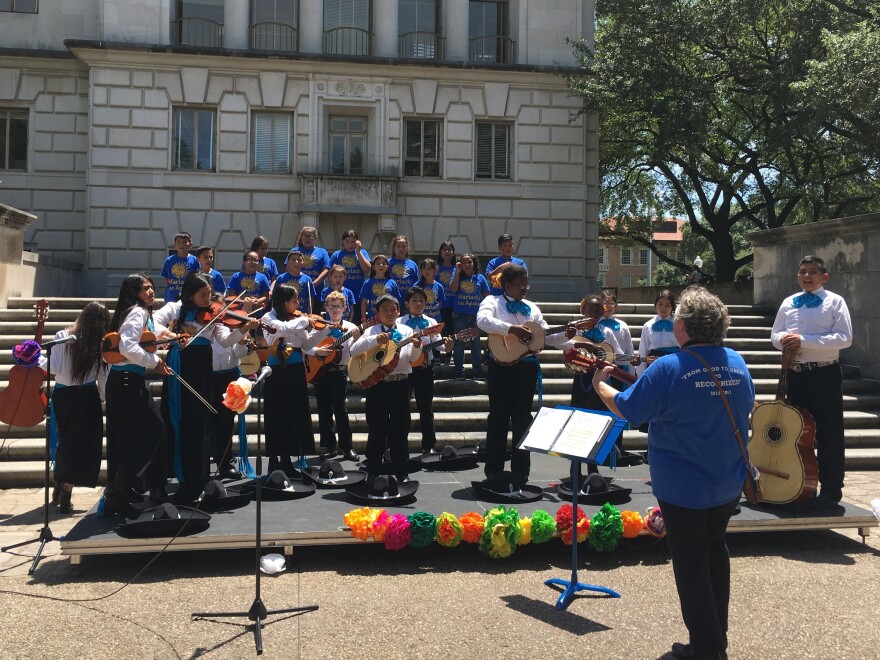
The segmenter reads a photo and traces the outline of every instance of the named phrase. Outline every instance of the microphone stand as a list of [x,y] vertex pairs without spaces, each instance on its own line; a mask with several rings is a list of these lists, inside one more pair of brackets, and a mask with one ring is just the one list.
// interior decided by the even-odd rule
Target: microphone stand
[[261,572],[260,568],[261,552],[262,463],[261,423],[263,380],[271,374],[271,368],[264,367],[252,390],[256,395],[258,387],[260,396],[256,397],[257,409],[257,429],[256,486],[255,490],[256,496],[255,575],[255,598],[247,612],[216,612],[212,613],[202,612],[192,613],[191,620],[195,621],[205,618],[231,618],[247,616],[249,620],[254,621],[253,630],[256,651],[257,655],[262,655],[263,651],[262,632],[263,621],[273,614],[302,613],[318,610],[319,605],[312,605],[272,610],[267,610],[261,598]]
[[50,414],[51,398],[51,353],[55,340],[43,345],[46,350],[45,387],[47,404],[45,411],[45,440],[44,469],[44,524],[37,538],[32,539],[0,548],[0,552],[6,552],[13,549],[37,542],[41,543],[35,555],[27,575],[33,575],[42,556],[43,549],[47,543],[56,540],[61,541],[64,537],[55,537],[49,526],[49,512],[50,449],[51,418]]

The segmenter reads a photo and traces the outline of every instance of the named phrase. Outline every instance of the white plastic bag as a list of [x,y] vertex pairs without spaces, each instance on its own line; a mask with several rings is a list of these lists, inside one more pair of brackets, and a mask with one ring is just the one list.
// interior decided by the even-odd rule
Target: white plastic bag
[[275,553],[270,553],[261,557],[260,564],[261,571],[266,574],[271,575],[284,571],[286,568],[286,564],[283,555]]

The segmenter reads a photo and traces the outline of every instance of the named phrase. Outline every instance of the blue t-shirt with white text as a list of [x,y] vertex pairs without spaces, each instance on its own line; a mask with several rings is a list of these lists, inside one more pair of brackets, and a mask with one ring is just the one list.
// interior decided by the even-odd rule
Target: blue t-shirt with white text
[[301,273],[298,277],[285,272],[276,279],[275,286],[287,283],[294,284],[298,289],[298,310],[308,313],[312,313],[318,309],[318,305],[317,294],[311,278],[307,275]]
[[228,290],[232,291],[237,295],[246,290],[246,297],[260,298],[269,293],[271,285],[267,277],[261,273],[256,273],[253,275],[247,275],[243,271],[239,271],[232,276],[228,285]]
[[390,258],[388,276],[396,282],[401,296],[405,297],[407,291],[419,280],[419,269],[415,262],[410,259],[404,259]]
[[309,276],[314,282],[320,274],[330,267],[330,256],[326,249],[318,246],[311,248],[306,248],[299,246],[296,249],[303,254],[303,262],[301,270],[302,273]]
[[[485,274],[488,281],[490,273],[496,269],[500,265],[504,263],[511,263],[522,266],[528,270],[525,261],[517,257],[506,258],[499,256],[492,259],[486,267]],[[491,286],[491,282],[490,280],[491,294],[494,295],[501,295],[503,292],[503,288]]]
[[194,255],[189,254],[183,258],[179,257],[176,253],[166,258],[160,275],[167,280],[166,288],[163,296],[164,302],[174,302],[179,298],[183,282],[189,274],[200,270],[200,263]]
[[396,283],[390,278],[383,279],[369,278],[362,285],[359,301],[367,301],[367,309],[366,320],[375,316],[375,302],[381,296],[387,293],[392,295],[397,299],[399,304],[401,304],[401,297]]
[[490,288],[484,275],[480,274],[476,274],[468,277],[460,277],[458,291],[457,291],[453,309],[454,313],[461,314],[476,315],[481,302]]
[[[331,265],[340,265],[344,267],[346,271],[346,277],[343,286],[353,291],[359,292],[362,288],[365,277],[356,252],[354,251],[338,250],[332,254],[330,261]],[[369,252],[361,248],[361,253],[370,262]]]

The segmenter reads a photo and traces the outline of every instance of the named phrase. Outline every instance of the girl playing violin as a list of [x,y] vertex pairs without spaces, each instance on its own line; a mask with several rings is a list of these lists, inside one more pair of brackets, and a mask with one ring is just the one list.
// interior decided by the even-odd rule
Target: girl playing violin
[[292,478],[295,471],[291,456],[296,454],[301,458],[299,467],[306,468],[305,455],[315,453],[315,444],[311,420],[309,400],[302,354],[302,347],[314,325],[313,320],[306,314],[297,315],[298,289],[290,284],[275,285],[272,294],[272,308],[263,318],[264,322],[275,329],[275,333],[265,335],[270,348],[269,364],[273,371],[265,382],[264,397],[265,411],[266,449],[269,460],[269,473],[280,468]]
[[[232,330],[221,323],[208,320],[200,311],[211,306],[211,283],[201,273],[188,275],[182,286],[180,301],[167,304],[155,313],[154,320],[161,337],[166,338],[180,337],[180,341],[171,345],[168,354],[168,365],[199,394],[201,401],[175,378],[166,379],[163,387],[162,401],[173,472],[180,485],[175,498],[178,503],[189,504],[198,497],[209,478],[211,435],[210,413],[204,402],[211,398],[212,378],[212,340],[225,347],[233,346],[244,338],[246,331],[260,325],[258,320],[247,321],[240,329]],[[163,499],[164,493],[159,489],[152,495],[158,500]]]
[[126,359],[110,367],[106,385],[107,459],[108,484],[103,499],[104,511],[108,513],[132,513],[131,502],[143,500],[139,494],[149,487],[152,493],[164,488],[166,474],[164,460],[165,427],[160,410],[146,384],[144,376],[147,368],[152,368],[163,377],[171,374],[165,363],[157,354],[145,351],[139,344],[143,330],[154,331],[152,308],[155,299],[154,282],[145,274],[131,274],[123,280],[109,329],[120,334],[119,352]]
[[105,306],[97,302],[91,302],[80,312],[75,323],[56,333],[54,340],[62,339],[72,334],[77,338],[74,343],[57,345],[51,353],[51,369],[56,381],[52,396],[49,421],[53,433],[57,433],[58,443],[56,454],[55,473],[57,501],[60,513],[69,513],[72,509],[71,497],[73,486],[78,485],[93,488],[97,485],[102,453],[103,422],[101,405],[107,377],[107,366],[101,359],[101,340],[110,325],[110,314]]

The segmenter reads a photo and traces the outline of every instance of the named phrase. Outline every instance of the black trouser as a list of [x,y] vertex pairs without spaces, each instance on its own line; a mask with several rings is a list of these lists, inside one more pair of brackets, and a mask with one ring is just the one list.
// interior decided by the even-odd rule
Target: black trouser
[[802,407],[812,414],[816,424],[816,445],[821,491],[836,500],[841,499],[845,469],[845,451],[841,368],[839,363],[806,371],[788,371],[788,400],[791,405]]
[[707,509],[689,509],[658,500],[666,525],[668,545],[671,553],[675,579],[683,620],[689,632],[691,646],[696,653],[709,654],[727,650],[728,611],[730,590],[730,563],[725,537],[727,525],[739,501],[738,496],[727,503]]
[[100,396],[96,384],[58,387],[52,392],[52,404],[58,435],[58,444],[56,452],[55,480],[63,483],[91,487],[95,487],[98,482],[102,450],[103,422]]
[[434,379],[433,364],[422,367],[414,368],[409,378],[410,388],[410,393],[414,394],[420,420],[421,438],[421,449],[426,452],[436,446],[436,435],[432,405],[434,390]]
[[337,438],[336,434],[338,429],[338,446],[343,451],[353,449],[352,433],[346,405],[347,369],[336,367],[328,367],[314,385],[319,419],[320,444],[328,451],[335,451],[337,447]]
[[394,474],[400,476],[407,475],[409,455],[408,446],[408,436],[411,424],[409,405],[409,384],[407,379],[392,382],[382,381],[367,389],[365,395],[365,409],[368,428],[368,437],[366,449],[367,468],[369,473],[378,473],[386,446],[390,448]]
[[512,424],[513,436],[513,447],[511,465],[511,472],[522,477],[528,477],[530,470],[530,452],[516,448],[532,421],[532,405],[538,373],[538,364],[534,361],[521,361],[511,366],[502,366],[490,358],[487,382],[490,408],[487,427],[485,475],[490,477],[503,471],[507,444],[508,427]]
[[212,378],[212,391],[211,404],[216,409],[218,414],[210,416],[212,428],[212,455],[216,463],[218,472],[222,473],[235,467],[235,455],[231,448],[236,419],[236,413],[223,404],[223,397],[229,384],[237,380],[240,376],[240,369],[232,369],[226,371],[214,372]]
[[265,434],[265,450],[267,456],[277,456],[286,461],[293,456],[315,454],[315,445],[310,412],[310,404],[303,362],[296,362],[283,365],[273,365],[273,371],[263,385]]

